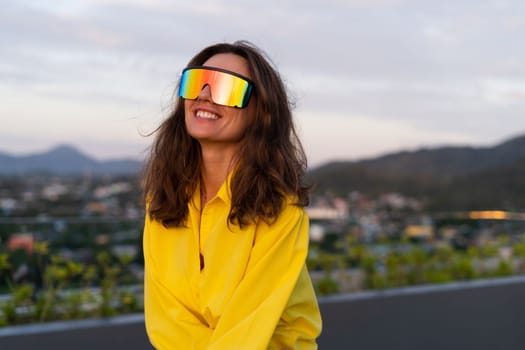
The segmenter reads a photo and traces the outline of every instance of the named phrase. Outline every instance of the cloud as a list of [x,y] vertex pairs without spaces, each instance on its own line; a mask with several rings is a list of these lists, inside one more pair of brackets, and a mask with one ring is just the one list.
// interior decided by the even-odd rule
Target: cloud
[[[111,132],[98,133],[97,125],[104,125],[109,115],[108,125],[123,142],[135,142],[137,124],[151,126],[158,122],[170,105],[172,92],[181,69],[195,52],[214,42],[249,39],[264,49],[275,62],[298,102],[298,114],[317,117],[306,117],[304,126],[309,139],[331,141],[329,126],[335,135],[357,128],[360,132],[352,137],[362,145],[353,144],[351,150],[365,154],[428,142],[490,142],[525,129],[525,65],[525,47],[522,43],[525,32],[525,3],[517,0],[497,1],[330,0],[323,2],[307,0],[298,5],[292,0],[259,2],[208,0],[198,2],[149,0],[85,0],[67,1],[7,0],[0,13],[0,56],[0,90],[7,101],[0,109],[1,118],[16,116],[27,124],[36,113],[45,118],[42,130],[57,138],[87,133],[109,140]],[[313,151],[329,149],[325,156],[337,154],[337,137],[331,147],[320,146]],[[11,132],[38,134],[16,123]],[[123,125],[114,120],[135,120]],[[375,129],[381,131],[381,137],[372,135]],[[61,127],[56,130],[47,126],[53,123]],[[323,134],[311,135],[316,129],[323,130]],[[79,121],[71,123],[71,115],[75,115]],[[325,124],[316,124],[320,115]]]

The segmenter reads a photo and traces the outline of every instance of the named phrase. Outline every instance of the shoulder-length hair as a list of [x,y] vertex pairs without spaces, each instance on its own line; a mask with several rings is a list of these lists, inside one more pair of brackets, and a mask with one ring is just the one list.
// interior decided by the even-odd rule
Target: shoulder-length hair
[[[309,199],[309,188],[302,183],[307,164],[304,151],[295,129],[292,116],[291,107],[284,84],[277,70],[263,52],[252,44],[244,40],[233,43],[220,43],[205,48],[189,61],[188,66],[203,65],[205,61],[216,54],[229,53],[243,57],[247,62],[255,88],[252,98],[256,104],[256,112],[241,141],[240,152],[230,184],[232,202],[229,215],[229,222],[243,226],[261,219],[269,223],[277,217],[290,197],[299,206],[307,206]],[[202,161],[200,144],[188,134],[185,127],[184,100],[177,96],[174,108],[167,119],[154,131],[156,138],[151,148],[149,158],[146,164],[144,180],[144,195],[151,218],[160,221],[166,226],[184,226],[188,215],[188,205],[201,180],[201,171]]]

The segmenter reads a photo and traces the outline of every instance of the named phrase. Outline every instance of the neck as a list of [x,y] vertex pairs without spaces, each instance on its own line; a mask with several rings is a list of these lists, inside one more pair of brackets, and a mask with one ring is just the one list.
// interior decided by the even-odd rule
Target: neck
[[206,147],[202,147],[202,160],[201,177],[202,181],[201,188],[201,207],[203,207],[209,200],[215,196],[219,189],[226,179],[232,168],[235,163],[235,153],[228,150]]

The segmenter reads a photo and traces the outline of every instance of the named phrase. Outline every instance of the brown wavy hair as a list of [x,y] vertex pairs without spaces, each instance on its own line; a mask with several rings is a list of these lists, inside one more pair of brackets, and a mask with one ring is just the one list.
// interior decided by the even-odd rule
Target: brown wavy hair
[[[293,198],[296,205],[307,206],[309,199],[309,187],[304,185],[303,180],[307,165],[304,151],[294,127],[290,102],[284,85],[279,73],[265,54],[251,43],[244,41],[231,43],[220,43],[205,48],[190,60],[188,66],[201,65],[212,56],[223,53],[235,54],[244,58],[247,62],[255,88],[252,98],[256,104],[256,112],[242,139],[237,165],[230,184],[232,199],[228,222],[243,226],[261,219],[269,223],[278,216],[289,197]],[[145,169],[144,184],[144,195],[151,218],[160,221],[166,226],[184,226],[188,215],[188,205],[201,179],[202,158],[200,144],[187,133],[185,125],[184,106],[184,99],[177,97],[174,108],[168,118],[151,134],[156,134]]]

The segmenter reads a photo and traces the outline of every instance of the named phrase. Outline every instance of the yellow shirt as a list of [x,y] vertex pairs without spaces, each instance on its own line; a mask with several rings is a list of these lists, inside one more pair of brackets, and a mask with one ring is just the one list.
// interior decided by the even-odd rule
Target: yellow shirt
[[[231,202],[227,180],[213,199],[208,202],[201,212],[199,195],[197,190],[189,207],[189,214],[186,227],[166,228],[159,222],[146,217],[144,233],[145,282],[145,317],[147,333],[151,342],[157,349],[168,350],[206,350],[309,349],[317,349],[316,339],[321,332],[321,318],[317,302],[305,264],[308,246],[308,217],[303,209],[288,203],[276,221],[269,225],[262,222],[241,228],[237,225],[226,225]],[[200,253],[203,257],[205,267],[200,271]]]

